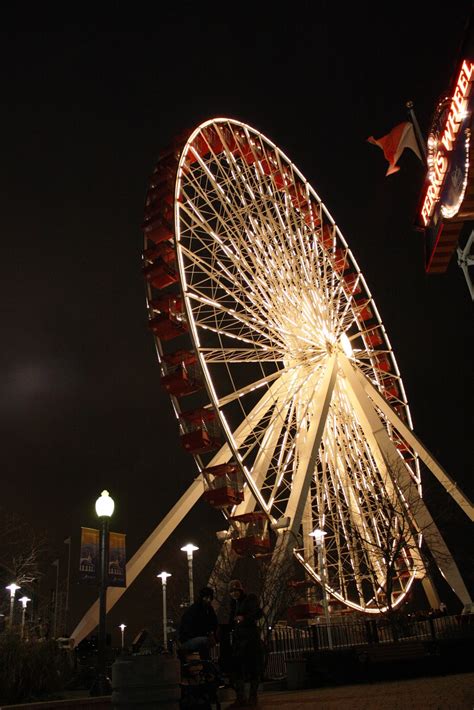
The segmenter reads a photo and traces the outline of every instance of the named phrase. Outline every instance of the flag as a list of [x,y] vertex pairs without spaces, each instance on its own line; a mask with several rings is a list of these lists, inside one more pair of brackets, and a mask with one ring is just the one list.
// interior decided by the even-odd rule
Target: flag
[[71,537],[68,537],[68,538],[64,540],[64,544],[70,545],[71,543]]
[[126,587],[126,534],[110,532],[109,535],[109,549],[108,572],[108,585],[116,587]]
[[385,157],[389,164],[386,174],[387,176],[400,171],[397,162],[405,148],[410,148],[416,155],[423,162],[416,140],[412,122],[404,122],[394,127],[388,134],[378,139],[371,136],[367,139],[369,143],[379,146],[383,151]]
[[59,565],[59,559],[54,560],[51,564],[52,564],[52,566],[58,567]]
[[83,582],[96,582],[99,578],[99,530],[95,529],[81,527],[81,543],[79,569],[79,579]]

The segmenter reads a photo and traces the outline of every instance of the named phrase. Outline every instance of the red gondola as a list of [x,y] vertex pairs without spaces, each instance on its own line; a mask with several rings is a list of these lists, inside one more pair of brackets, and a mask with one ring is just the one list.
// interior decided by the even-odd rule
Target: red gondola
[[387,379],[383,384],[383,393],[386,399],[400,399],[400,394],[398,386],[396,380],[392,379]]
[[370,307],[370,299],[365,301],[356,301],[356,305],[358,310],[357,314],[359,319],[364,322],[372,319],[374,316],[372,309]]
[[380,333],[378,329],[375,329],[365,334],[365,337],[370,346],[375,347],[382,344],[383,340]]
[[146,237],[157,244],[161,242],[169,240],[174,237],[174,230],[172,224],[161,217],[157,217],[156,220],[149,223],[147,222],[142,225],[142,227]]
[[181,364],[184,365],[191,365],[197,363],[197,357],[193,350],[189,350],[179,349],[177,351],[163,355],[163,362],[170,367],[176,366]]
[[208,409],[202,407],[180,413],[181,425],[185,432],[181,435],[181,442],[186,451],[195,455],[207,453],[216,450],[221,444],[218,427],[216,425],[216,412],[212,409]]
[[347,249],[341,248],[336,248],[334,256],[334,266],[335,270],[341,273],[345,271],[349,268],[348,255]]
[[378,369],[387,372],[391,371],[391,365],[390,361],[387,356],[383,355],[382,355],[375,357],[375,364]]
[[215,508],[220,509],[234,506],[243,501],[244,497],[243,488],[243,481],[242,474],[239,467],[235,464],[225,464],[206,468],[203,472],[208,480],[208,487],[202,496],[206,501]]
[[168,393],[174,396],[179,397],[189,395],[202,389],[203,385],[198,373],[193,371],[193,368],[187,368],[182,361],[172,372],[168,373],[161,378],[161,383]]
[[188,329],[186,321],[178,321],[170,318],[169,313],[161,313],[148,321],[148,327],[151,329],[155,336],[164,341],[168,341],[177,337],[188,331]]
[[267,517],[265,513],[256,511],[231,518],[237,525],[239,532],[239,537],[232,539],[231,545],[234,552],[239,556],[254,555],[262,555],[268,553],[271,547],[269,535],[267,529]]
[[147,281],[156,289],[162,289],[178,281],[178,274],[174,268],[160,259],[157,260],[157,261],[143,269],[143,273]]
[[344,276],[343,279],[346,288],[346,292],[349,294],[356,295],[361,293],[361,287],[360,278],[358,281],[358,274],[354,273],[349,274]]

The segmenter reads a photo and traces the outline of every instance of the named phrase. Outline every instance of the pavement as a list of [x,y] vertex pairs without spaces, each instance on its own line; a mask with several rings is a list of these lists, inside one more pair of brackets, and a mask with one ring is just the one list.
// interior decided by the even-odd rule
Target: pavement
[[[337,710],[474,710],[474,673],[461,674],[385,682],[286,691],[282,690],[265,689],[259,693],[258,709],[263,710]],[[103,700],[106,707],[111,707],[110,697],[89,699],[81,690],[67,693],[68,702],[66,698],[61,702],[44,702],[33,706],[45,710],[50,707],[58,710],[61,705],[71,706],[71,701],[90,700],[97,708]],[[220,697],[222,710],[229,708],[235,698],[232,689],[226,689]],[[13,706],[30,710],[31,705]],[[80,707],[90,707],[81,703]]]
[[[455,675],[441,676],[397,681],[335,687],[285,691],[264,691],[259,694],[259,708],[270,710],[313,710],[386,710],[474,710],[474,672]],[[222,710],[226,710],[233,701],[232,696],[221,703]]]

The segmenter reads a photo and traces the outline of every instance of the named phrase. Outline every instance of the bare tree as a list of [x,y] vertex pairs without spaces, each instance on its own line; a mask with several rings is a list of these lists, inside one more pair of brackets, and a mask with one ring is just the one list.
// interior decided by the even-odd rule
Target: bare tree
[[387,462],[389,484],[385,481],[385,494],[374,499],[372,512],[364,517],[354,514],[348,533],[352,540],[352,548],[360,557],[360,587],[363,595],[364,577],[369,581],[371,589],[378,589],[370,604],[384,615],[393,616],[397,607],[415,579],[421,580],[431,605],[439,607],[439,601],[429,573],[435,557],[438,567],[451,565],[452,558],[421,496],[419,486],[413,479],[399,476],[401,460],[397,459]]
[[47,538],[45,534],[39,533],[17,515],[0,508],[0,579],[6,583],[14,581],[20,586],[28,588],[35,581],[43,575],[42,568],[45,562],[48,549]]

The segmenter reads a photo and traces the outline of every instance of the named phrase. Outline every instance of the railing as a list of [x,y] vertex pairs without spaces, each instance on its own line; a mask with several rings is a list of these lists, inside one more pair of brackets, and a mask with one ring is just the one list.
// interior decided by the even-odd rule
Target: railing
[[395,621],[368,619],[350,623],[338,621],[330,625],[330,639],[327,624],[318,624],[304,628],[282,627],[273,629],[266,645],[267,654],[266,675],[269,679],[286,676],[286,662],[302,658],[309,652],[347,649],[357,647],[365,647],[377,644],[389,644],[418,641],[437,641],[470,637],[474,636],[474,618],[459,616],[443,616],[438,618],[416,619],[406,618]]

